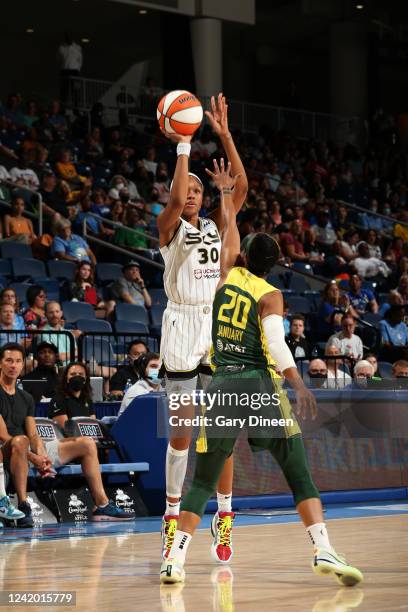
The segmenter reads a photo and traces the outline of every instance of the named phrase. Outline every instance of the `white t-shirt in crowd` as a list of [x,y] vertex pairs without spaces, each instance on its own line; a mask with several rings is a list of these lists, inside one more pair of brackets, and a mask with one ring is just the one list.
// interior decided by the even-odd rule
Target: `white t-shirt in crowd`
[[141,379],[131,386],[126,392],[124,396],[119,410],[118,415],[119,417],[126,410],[129,405],[136,397],[158,390],[153,387],[145,380]]
[[390,270],[385,262],[375,257],[366,258],[358,257],[354,260],[353,264],[357,271],[360,276],[364,278],[371,278],[381,274],[385,277],[389,276]]
[[346,337],[342,331],[331,336],[327,342],[326,346],[330,346],[335,345],[340,351],[340,355],[352,355],[356,359],[362,359],[363,355],[363,344],[361,338],[353,333],[351,338]]
[[0,180],[11,180],[10,174],[9,173],[5,167],[0,165]]
[[15,167],[10,170],[10,176],[12,181],[16,182],[19,180],[23,180],[25,185],[30,188],[38,188],[40,184],[38,177],[35,172],[31,169],[27,168],[22,169],[17,167]]
[[341,389],[343,388],[352,382],[351,376],[342,370],[338,369],[337,371],[337,375],[331,370],[328,369],[327,374],[327,381],[324,383],[322,388],[331,389]]

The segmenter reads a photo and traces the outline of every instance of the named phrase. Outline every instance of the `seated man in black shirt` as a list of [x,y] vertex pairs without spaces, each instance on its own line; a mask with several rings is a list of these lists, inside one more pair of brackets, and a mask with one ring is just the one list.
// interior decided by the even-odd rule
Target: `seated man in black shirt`
[[20,376],[24,363],[24,349],[17,343],[7,343],[0,348],[0,440],[5,463],[9,466],[19,501],[19,508],[26,516],[17,521],[17,525],[23,527],[33,527],[31,509],[27,501],[27,475],[30,461],[42,476],[52,475],[53,469],[75,460],[79,460],[96,506],[93,515],[94,520],[126,520],[130,518],[107,497],[103,486],[95,442],[89,437],[68,438],[43,442],[37,432],[34,416],[35,408],[33,398],[26,392],[16,388],[16,380]]
[[301,314],[296,314],[291,318],[290,329],[290,333],[286,338],[286,342],[295,359],[298,358],[309,359],[310,355],[310,348],[308,343],[304,336],[305,324],[305,317]]
[[110,381],[110,394],[118,396],[119,400],[123,395],[127,386],[131,386],[139,380],[139,376],[134,366],[134,364],[141,355],[147,353],[148,349],[145,343],[139,340],[134,340],[129,345],[127,350],[128,356],[128,364],[124,366],[119,367],[116,373],[112,377]]
[[63,428],[66,421],[74,417],[82,416],[96,418],[94,408],[92,402],[92,391],[90,381],[89,372],[84,364],[77,362],[72,362],[64,370],[62,375],[61,384],[56,388],[57,393],[50,403],[48,413],[48,417],[54,420]]
[[38,364],[33,370],[22,378],[23,386],[24,390],[28,392],[33,398],[35,402],[39,402],[44,398],[50,398],[54,396],[58,381],[58,376],[56,364],[58,357],[58,348],[53,344],[45,341],[39,343],[36,350],[36,357]]

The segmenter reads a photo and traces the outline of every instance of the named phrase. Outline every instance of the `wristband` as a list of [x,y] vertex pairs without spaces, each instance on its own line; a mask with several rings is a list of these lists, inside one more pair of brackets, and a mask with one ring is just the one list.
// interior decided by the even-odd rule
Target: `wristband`
[[177,156],[184,155],[190,156],[191,146],[191,144],[186,142],[181,142],[177,144]]

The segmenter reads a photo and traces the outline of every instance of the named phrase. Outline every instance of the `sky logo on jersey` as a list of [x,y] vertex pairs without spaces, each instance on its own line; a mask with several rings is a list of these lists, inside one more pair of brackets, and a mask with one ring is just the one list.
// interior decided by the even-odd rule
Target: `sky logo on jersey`
[[194,275],[195,279],[199,280],[203,278],[206,279],[210,279],[219,278],[220,276],[220,269],[203,268],[199,268],[194,270]]

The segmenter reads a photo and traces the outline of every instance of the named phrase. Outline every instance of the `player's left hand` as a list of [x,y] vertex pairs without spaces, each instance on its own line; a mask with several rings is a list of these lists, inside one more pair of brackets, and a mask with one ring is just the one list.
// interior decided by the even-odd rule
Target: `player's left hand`
[[304,387],[296,390],[296,413],[305,421],[310,415],[313,421],[317,416],[317,405],[316,400],[314,396],[311,391],[304,386]]
[[213,95],[211,98],[211,111],[205,111],[205,114],[207,117],[213,130],[220,138],[229,136],[230,134],[228,124],[228,114],[227,116],[228,106],[225,97],[222,93],[218,93],[217,101]]
[[231,176],[231,162],[228,162],[226,169],[223,157],[220,160],[220,167],[215,159],[213,160],[214,168],[215,172],[211,172],[208,168],[205,169],[206,172],[212,179],[217,188],[221,191],[225,188],[232,189],[235,185],[236,182],[241,175]]

